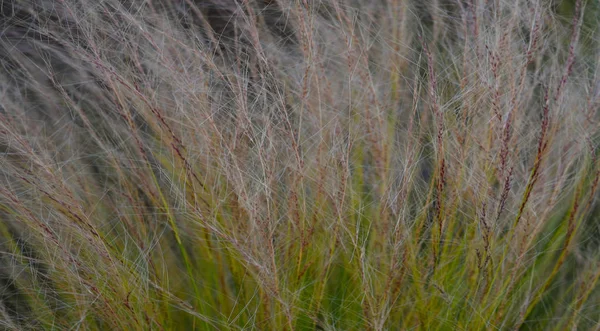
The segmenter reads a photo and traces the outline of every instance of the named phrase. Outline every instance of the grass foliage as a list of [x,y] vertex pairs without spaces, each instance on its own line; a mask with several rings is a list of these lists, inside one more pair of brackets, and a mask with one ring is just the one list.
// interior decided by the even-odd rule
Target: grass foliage
[[596,329],[600,327],[600,206],[597,202],[600,173],[600,82],[599,5],[596,1],[483,0],[3,0],[0,15],[0,326],[7,330],[47,329],[182,330],[391,330]]

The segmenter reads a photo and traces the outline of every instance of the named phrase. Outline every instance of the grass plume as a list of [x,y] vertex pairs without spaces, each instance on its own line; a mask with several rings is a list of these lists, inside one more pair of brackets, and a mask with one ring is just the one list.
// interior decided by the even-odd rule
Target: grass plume
[[593,1],[368,0],[7,0],[0,3],[0,185],[0,328],[10,330],[44,329],[201,330],[301,330],[594,329],[600,327],[600,262],[598,186],[600,179],[600,81],[599,4]]

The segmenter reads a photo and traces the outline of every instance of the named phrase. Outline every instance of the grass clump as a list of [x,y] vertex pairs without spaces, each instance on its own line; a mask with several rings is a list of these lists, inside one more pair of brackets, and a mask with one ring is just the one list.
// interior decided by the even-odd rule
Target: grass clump
[[0,64],[0,322],[3,329],[259,330],[548,329],[599,329],[600,278],[598,216],[600,81],[597,2],[579,0],[557,4],[544,1],[282,0],[263,1],[159,0],[11,0],[1,2]]

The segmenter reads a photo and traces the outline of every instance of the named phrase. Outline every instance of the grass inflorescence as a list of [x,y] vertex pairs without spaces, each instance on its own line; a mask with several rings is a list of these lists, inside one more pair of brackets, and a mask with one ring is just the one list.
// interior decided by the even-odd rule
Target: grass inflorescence
[[37,329],[192,330],[397,330],[600,329],[600,244],[598,190],[600,175],[600,45],[598,38],[600,5],[595,1],[376,0],[4,0],[0,9],[0,328],[10,330]]

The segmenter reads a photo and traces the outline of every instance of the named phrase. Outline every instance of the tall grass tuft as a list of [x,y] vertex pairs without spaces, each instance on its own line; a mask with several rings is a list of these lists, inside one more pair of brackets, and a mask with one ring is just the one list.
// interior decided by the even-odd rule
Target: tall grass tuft
[[4,0],[0,4],[0,328],[8,330],[112,329],[117,330],[492,330],[496,329],[555,330],[600,329],[600,206],[598,202],[600,174],[600,6],[597,1],[364,0]]

